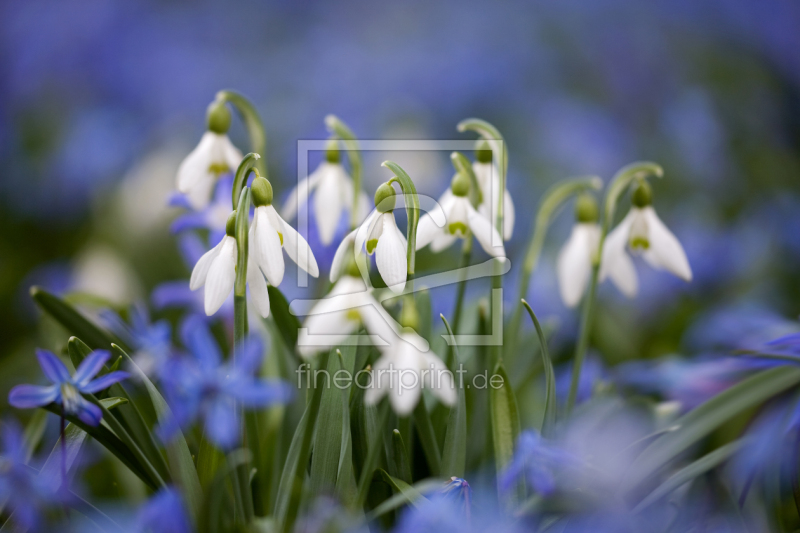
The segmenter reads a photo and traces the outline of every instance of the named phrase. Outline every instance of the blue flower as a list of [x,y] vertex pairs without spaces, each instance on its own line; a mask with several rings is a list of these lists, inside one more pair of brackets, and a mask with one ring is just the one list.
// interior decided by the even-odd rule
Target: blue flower
[[236,360],[223,363],[222,356],[208,326],[200,317],[191,316],[182,324],[181,335],[184,344],[192,355],[174,358],[162,369],[161,379],[174,416],[158,429],[163,439],[170,439],[180,428],[185,428],[201,417],[204,421],[206,434],[211,442],[223,449],[229,449],[238,443],[240,435],[240,421],[234,405],[238,403],[247,408],[263,408],[274,404],[288,402],[292,391],[288,385],[278,380],[260,380],[253,375],[260,366],[264,347],[257,337],[251,335],[243,344],[240,357]]
[[[209,230],[209,242],[214,243],[219,242],[225,234],[225,226],[231,211],[231,198],[233,186],[233,174],[228,174],[217,181],[213,199],[207,206],[199,210],[194,210],[181,215],[174,220],[170,228],[173,233],[179,233],[193,229],[204,229]],[[171,205],[178,205],[191,208],[185,196],[181,195],[175,197],[170,201]]]
[[509,464],[499,477],[499,485],[503,491],[507,491],[520,481],[526,481],[536,492],[547,495],[553,493],[556,488],[555,474],[558,470],[578,464],[580,460],[570,453],[559,448],[556,444],[545,439],[535,430],[529,430],[520,434],[515,453]]
[[5,503],[7,511],[11,511],[15,523],[29,529],[36,529],[48,509],[66,503],[68,493],[58,490],[59,485],[51,479],[37,475],[37,471],[26,465],[28,460],[23,433],[19,425],[12,421],[4,422],[0,436],[0,504]]
[[184,503],[179,492],[172,488],[164,488],[154,495],[142,506],[137,515],[135,531],[139,532],[162,533],[190,533],[192,529],[186,511]]
[[428,497],[425,501],[415,503],[415,507],[408,506],[402,514],[395,529],[395,533],[438,533],[456,531],[464,533],[492,531],[494,533],[513,533],[531,531],[531,524],[527,524],[524,520],[509,516],[499,510],[494,502],[482,497],[480,503],[475,506],[474,513],[470,516],[465,514],[463,504],[453,499],[450,495],[439,493]]
[[97,350],[88,355],[80,364],[74,375],[70,376],[68,369],[53,353],[45,350],[37,349],[36,354],[43,372],[52,384],[47,386],[25,385],[17,385],[9,392],[9,403],[16,408],[28,408],[39,407],[54,403],[61,404],[65,413],[76,416],[87,425],[97,426],[102,418],[102,413],[99,407],[83,397],[80,393],[91,394],[99,392],[128,377],[129,373],[122,371],[110,372],[96,379],[92,379],[98,374],[110,357],[110,353],[104,350]]
[[150,321],[149,313],[144,306],[132,306],[129,313],[130,324],[124,322],[118,314],[109,310],[101,312],[101,317],[112,331],[135,349],[134,357],[137,364],[145,373],[149,375],[163,364],[169,356],[171,351],[171,328],[168,321],[162,320],[154,323]]

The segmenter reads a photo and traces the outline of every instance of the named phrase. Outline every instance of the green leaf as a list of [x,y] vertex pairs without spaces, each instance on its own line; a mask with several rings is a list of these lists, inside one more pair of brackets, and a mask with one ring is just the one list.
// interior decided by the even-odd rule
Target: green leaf
[[[305,472],[312,446],[316,422],[319,414],[321,401],[325,387],[321,386],[324,375],[316,375],[314,390],[301,420],[297,427],[290,446],[279,486],[275,513],[282,530],[287,532],[292,531],[299,509],[305,478]],[[325,352],[320,358],[320,368],[326,368],[330,354]]]
[[279,289],[270,285],[268,288],[270,303],[270,314],[277,327],[277,329],[286,346],[290,351],[294,351],[297,343],[298,335],[298,331],[301,325],[297,317],[290,312],[289,308],[289,304],[285,297]]
[[[319,418],[315,435],[309,485],[312,494],[321,494],[328,492],[336,486],[342,448],[342,436],[344,413],[344,409],[341,399],[342,391],[336,387],[333,379],[339,371],[346,371],[342,354],[339,349],[336,353],[328,358],[327,375],[320,375],[326,382],[322,396]],[[356,345],[342,346],[342,350],[347,351],[350,359],[354,358]]]
[[556,383],[552,361],[550,357],[546,339],[541,326],[535,314],[529,304],[524,300],[520,300],[528,312],[533,322],[540,342],[543,365],[545,370],[546,394],[545,410],[541,430],[542,435],[546,436],[550,436],[555,425],[556,421],[556,412],[557,408],[556,399]]
[[[202,490],[192,457],[183,434],[179,432],[166,446],[167,456],[171,478],[182,491],[188,505],[191,516],[195,519],[200,515],[202,502]],[[127,368],[136,375],[139,380],[144,384],[154,408],[159,421],[162,422],[169,419],[173,416],[169,407],[163,397],[149,378],[119,346],[113,345],[112,349],[126,360]]]
[[800,368],[788,365],[765,370],[749,377],[712,398],[675,421],[676,430],[661,437],[648,446],[630,467],[623,485],[633,490],[659,471],[682,452],[708,435],[740,413],[788,389],[800,384]]
[[741,448],[742,442],[738,440],[721,447],[713,451],[676,472],[665,481],[646,497],[634,508],[633,513],[639,513],[680,487],[698,477],[715,468],[725,461]]
[[428,500],[424,494],[442,489],[443,481],[434,479],[426,479],[408,487],[405,491],[398,490],[391,498],[389,498],[373,509],[366,517],[368,522],[370,522],[381,516],[406,504],[415,502],[419,503],[421,497],[422,501]]
[[[222,521],[223,505],[228,503],[227,488],[229,477],[232,484],[236,485],[235,473],[242,467],[251,461],[252,455],[248,450],[238,449],[230,453],[220,466],[209,486],[205,500],[201,509],[204,519],[197,522],[202,531],[214,533],[225,530]],[[233,505],[226,505],[225,508],[232,509]]]
[[393,444],[392,448],[393,452],[390,458],[393,469],[397,474],[398,479],[407,483],[411,483],[412,479],[412,475],[407,451],[401,434],[398,429],[394,429],[392,435]]
[[[455,383],[457,391],[457,403],[450,410],[444,442],[441,475],[447,477],[454,476],[460,478],[464,476],[466,465],[467,419],[467,412],[464,388]],[[439,314],[452,341],[448,343],[454,349],[455,357],[451,371],[455,381],[460,374],[455,373],[455,365],[461,360],[452,330],[444,316]]]
[[336,494],[345,506],[349,507],[353,507],[357,500],[357,493],[358,491],[353,463],[352,443],[353,439],[351,431],[351,426],[349,400],[350,394],[348,388],[341,391],[341,398],[343,414],[342,421],[342,441],[338,467],[336,486]]
[[362,467],[361,474],[359,479],[357,503],[358,507],[362,507],[364,505],[372,479],[372,475],[377,467],[380,455],[380,451],[383,447],[383,440],[389,412],[389,403],[388,399],[384,399],[379,408],[380,413],[376,425],[374,437],[370,439],[369,446],[366,458]]
[[25,445],[25,459],[26,463],[30,460],[34,453],[36,448],[38,447],[45,432],[47,423],[47,412],[43,410],[36,410],[25,428],[23,437]]
[[417,489],[402,480],[392,476],[383,469],[378,469],[378,471],[382,477],[391,487],[395,494],[399,493],[403,495],[405,502],[411,503],[414,507],[418,507],[420,503],[423,503],[428,501]]
[[496,388],[490,384],[489,397],[490,415],[492,430],[492,437],[495,457],[496,471],[499,472],[503,470],[513,456],[514,446],[520,431],[520,424],[516,400],[509,380],[501,360],[494,368],[494,374],[502,377],[502,384]]
[[90,321],[72,306],[59,297],[55,296],[38,286],[33,286],[30,290],[31,296],[40,308],[63,326],[67,332],[80,338],[93,349],[109,349],[112,342],[123,346],[123,343],[110,333],[102,329]]
[[414,410],[414,420],[420,440],[420,442],[430,470],[433,475],[439,475],[442,467],[442,461],[441,454],[431,420],[424,401],[419,401]]

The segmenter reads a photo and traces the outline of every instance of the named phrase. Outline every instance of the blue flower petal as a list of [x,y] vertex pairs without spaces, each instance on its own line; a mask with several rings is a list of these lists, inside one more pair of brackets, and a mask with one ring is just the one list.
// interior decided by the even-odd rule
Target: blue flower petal
[[187,307],[191,308],[196,306],[198,302],[198,293],[191,291],[187,281],[176,281],[174,282],[166,282],[159,285],[154,289],[151,295],[151,300],[155,308],[160,310],[168,308],[181,307]]
[[194,355],[205,369],[214,369],[220,364],[222,357],[217,344],[208,327],[205,321],[194,315],[186,319],[181,327],[181,336],[184,344]]
[[277,380],[264,380],[260,381],[254,380],[234,380],[225,383],[225,392],[230,396],[241,402],[244,406],[252,408],[257,407],[266,407],[278,403],[286,403],[291,399],[293,392],[291,386],[284,382]]
[[54,384],[58,384],[71,380],[70,375],[68,370],[58,357],[51,352],[44,350],[36,349],[36,354],[40,365],[46,377]]
[[98,426],[102,418],[102,411],[98,406],[84,399],[83,399],[79,408],[75,415],[84,423],[91,426]]
[[60,395],[57,385],[46,386],[24,385],[17,385],[10,391],[8,400],[10,405],[19,408],[31,408],[43,406],[56,401]]
[[257,335],[251,334],[242,344],[241,350],[237,354],[241,354],[235,361],[237,371],[247,375],[252,375],[259,367],[264,355],[264,344]]
[[223,399],[219,399],[211,403],[205,414],[205,427],[206,433],[211,441],[219,447],[224,450],[230,449],[238,443],[240,430],[239,418],[234,407],[233,403]]
[[92,394],[101,391],[122,380],[129,378],[130,374],[124,371],[114,371],[98,378],[78,388],[83,392]]
[[84,359],[79,365],[72,379],[78,388],[81,389],[101,370],[110,357],[110,353],[105,350],[95,350],[87,356]]

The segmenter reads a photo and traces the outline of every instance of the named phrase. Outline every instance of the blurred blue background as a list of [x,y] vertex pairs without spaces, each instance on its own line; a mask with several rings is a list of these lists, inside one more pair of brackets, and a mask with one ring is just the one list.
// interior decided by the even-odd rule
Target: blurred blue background
[[[26,290],[35,282],[57,291],[69,288],[97,294],[119,306],[145,299],[157,283],[188,277],[167,227],[179,211],[166,205],[180,159],[196,144],[205,128],[205,109],[218,89],[232,88],[250,97],[266,121],[272,179],[280,196],[296,182],[296,140],[326,138],[323,116],[335,112],[362,138],[454,139],[456,122],[469,116],[485,118],[503,131],[510,151],[509,183],[519,218],[509,247],[512,260],[521,258],[541,192],[561,178],[589,173],[608,178],[630,161],[648,159],[662,163],[667,177],[654,185],[658,212],[683,242],[696,277],[692,285],[641,267],[643,293],[629,303],[608,286],[600,293],[610,304],[599,320],[597,344],[610,362],[695,348],[690,341],[704,332],[689,328],[697,318],[729,305],[749,305],[791,318],[800,313],[800,210],[800,3],[793,0],[656,0],[445,2],[277,2],[8,0],[0,6],[0,356],[9,359],[43,342]],[[562,306],[554,282],[554,257],[568,233],[572,215],[563,214],[554,228],[528,299],[539,313],[559,318],[566,340],[574,332],[575,314]],[[416,177],[420,191],[438,197],[452,175],[445,156]],[[374,164],[364,172],[369,195],[386,175]],[[247,143],[241,124],[235,120],[230,136],[246,152]],[[437,300],[443,312],[451,312],[451,295]],[[421,254],[421,265],[431,267],[430,255]],[[516,287],[516,268],[505,285]]]

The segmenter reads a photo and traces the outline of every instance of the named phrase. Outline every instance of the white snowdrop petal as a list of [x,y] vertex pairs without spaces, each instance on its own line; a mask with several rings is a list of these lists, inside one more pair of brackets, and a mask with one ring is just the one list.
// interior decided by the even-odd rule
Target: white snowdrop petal
[[457,237],[447,232],[443,231],[434,237],[433,241],[430,243],[431,251],[437,253],[449,247],[456,241]]
[[503,213],[504,217],[503,224],[504,240],[509,241],[513,235],[513,232],[515,220],[515,211],[512,198],[508,190],[504,190],[504,211]]
[[638,280],[634,264],[626,249],[630,228],[636,212],[632,209],[615,229],[609,233],[605,241],[599,276],[600,282],[609,277],[622,293],[631,298],[638,293]]
[[176,185],[178,190],[183,193],[188,193],[197,182],[205,175],[210,174],[209,169],[212,162],[211,159],[213,146],[216,141],[214,133],[206,132],[202,137],[199,143],[184,159],[179,167],[176,180]]
[[454,406],[457,400],[457,392],[455,388],[454,376],[440,359],[431,353],[422,353],[424,369],[428,371],[425,378],[425,386],[432,390],[433,394],[443,403],[448,406]]
[[196,290],[200,287],[205,284],[208,273],[212,263],[218,254],[224,242],[224,237],[218,244],[201,256],[193,269],[190,280],[190,290]]
[[[356,229],[355,242],[355,249],[357,252],[361,252],[365,246],[374,224],[380,222],[380,213],[376,210],[372,210],[368,216],[360,226]],[[378,224],[382,228],[382,224]]]
[[588,283],[592,268],[592,254],[595,253],[599,236],[599,229],[596,224],[579,224],[574,225],[570,236],[559,253],[557,264],[557,272],[559,288],[562,299],[567,307],[574,307],[579,303]]
[[205,313],[210,316],[217,312],[233,289],[235,278],[236,250],[236,242],[234,238],[227,236],[223,240],[222,246],[217,256],[213,261],[207,275],[205,286]]
[[212,173],[205,171],[186,194],[189,205],[195,210],[201,210],[207,207],[213,195],[214,188],[217,182],[217,177]]
[[340,173],[335,169],[340,165],[334,165],[330,163],[325,163],[326,167],[320,177],[314,199],[314,211],[321,242],[327,247],[332,241],[344,207],[344,192]]
[[[284,241],[284,248],[291,259],[303,270],[307,272],[313,277],[319,277],[319,268],[313,253],[308,243],[294,228],[284,221],[272,209],[273,213],[281,225],[276,227],[282,228],[282,232]],[[268,209],[272,206],[267,206]]]
[[435,237],[445,230],[437,225],[430,214],[424,214],[420,219],[417,227],[416,244],[416,249],[419,250],[432,242]]
[[683,247],[675,236],[663,223],[657,215],[652,206],[648,206],[642,209],[648,227],[650,248],[643,253],[643,257],[652,267],[666,270],[686,281],[691,281],[692,277],[691,269]]
[[255,209],[254,221],[251,230],[252,237],[251,244],[252,257],[250,262],[255,261],[264,274],[271,285],[276,286],[280,285],[284,276],[285,268],[281,242],[278,234],[280,230],[272,226],[270,219],[267,213],[267,206],[260,206]]
[[267,283],[258,267],[253,260],[249,260],[247,267],[247,283],[250,290],[251,299],[257,311],[262,318],[268,318],[270,311],[270,304]]
[[300,207],[306,204],[309,196],[319,182],[320,175],[319,168],[306,178],[300,181],[290,192],[282,209],[282,215],[284,219],[289,220],[293,219],[296,215]]
[[482,215],[473,209],[468,203],[468,220],[469,226],[478,242],[487,254],[496,257],[505,257],[505,252],[502,239],[500,235],[492,223]]
[[406,251],[404,243],[404,239],[396,225],[393,213],[389,212],[382,216],[383,231],[379,239],[375,252],[378,270],[383,280],[394,293],[401,293],[404,289],[407,277],[407,268]]
[[241,151],[236,148],[230,140],[227,135],[224,134],[219,136],[220,137],[218,141],[222,149],[223,156],[227,165],[232,172],[235,172],[240,164],[243,158]]

